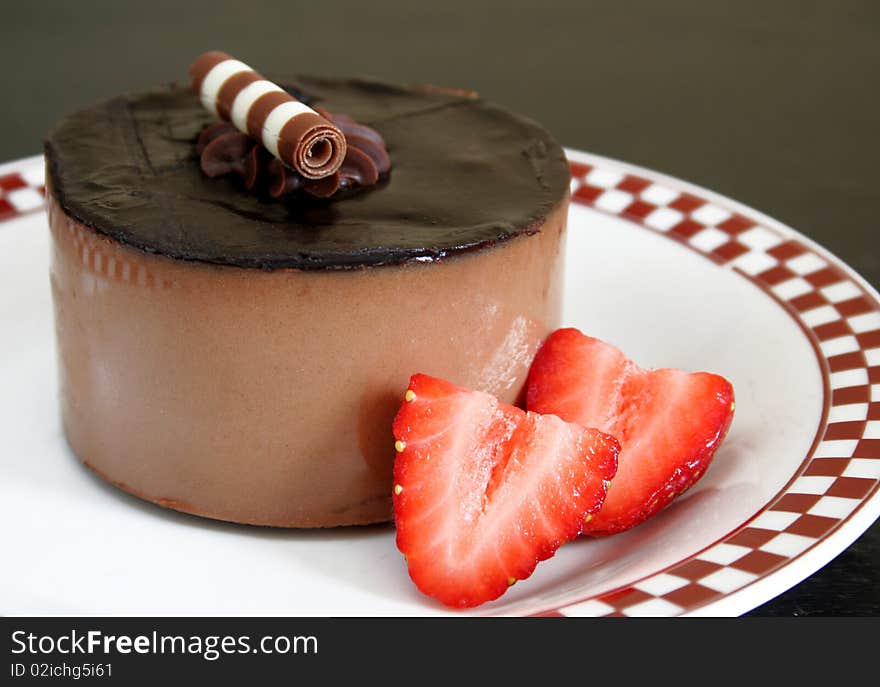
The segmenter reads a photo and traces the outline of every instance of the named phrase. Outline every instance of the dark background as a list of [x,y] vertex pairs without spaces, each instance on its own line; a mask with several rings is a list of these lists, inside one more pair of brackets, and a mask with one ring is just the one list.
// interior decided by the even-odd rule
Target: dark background
[[[0,56],[3,102],[0,108],[0,160],[37,154],[45,131],[64,112],[116,94],[185,78],[191,59],[207,49],[222,49],[263,71],[366,75],[394,81],[425,82],[467,88],[542,122],[565,145],[640,164],[703,185],[771,215],[823,244],[877,286],[880,282],[880,254],[876,242],[880,146],[880,2],[738,2],[666,0],[568,2],[508,0],[504,2],[320,2],[238,0],[207,2],[44,1],[0,4]],[[754,611],[753,615],[880,615],[880,524],[876,524],[853,546],[808,580]]]

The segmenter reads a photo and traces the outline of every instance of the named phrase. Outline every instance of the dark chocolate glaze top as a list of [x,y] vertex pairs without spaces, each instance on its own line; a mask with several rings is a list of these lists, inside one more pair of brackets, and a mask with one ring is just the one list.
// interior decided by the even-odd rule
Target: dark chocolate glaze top
[[304,100],[350,116],[382,133],[393,165],[389,178],[374,188],[331,202],[296,196],[281,201],[254,197],[233,178],[207,178],[200,170],[194,143],[201,129],[213,120],[188,88],[178,87],[118,97],[63,118],[50,133],[45,145],[50,181],[59,203],[71,217],[129,246],[174,258],[250,268],[340,269],[436,259],[493,245],[517,235],[539,231],[546,215],[563,197],[569,184],[569,171],[560,145],[539,125],[473,96],[427,88],[398,86],[364,80],[300,77],[277,80]]

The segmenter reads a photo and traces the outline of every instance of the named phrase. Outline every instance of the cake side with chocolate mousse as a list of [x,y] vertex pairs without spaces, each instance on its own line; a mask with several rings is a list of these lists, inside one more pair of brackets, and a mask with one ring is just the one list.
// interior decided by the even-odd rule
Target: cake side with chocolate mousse
[[[190,513],[242,523],[294,527],[314,527],[384,522],[391,518],[391,471],[396,451],[390,425],[413,369],[492,393],[507,403],[518,398],[538,344],[559,324],[569,173],[561,147],[537,124],[468,93],[355,79],[298,76],[277,80],[294,99],[322,115],[347,138],[334,172],[311,181],[275,153],[284,153],[285,113],[304,112],[297,104],[268,108],[259,128],[247,131],[247,115],[271,90],[229,67],[215,74],[216,97],[227,96],[226,128],[188,85],[121,96],[65,117],[46,140],[48,209],[52,238],[51,276],[57,328],[63,425],[70,447],[85,464],[121,488],[153,502]],[[321,164],[334,155],[318,140],[302,154]],[[278,151],[263,139],[275,130]]]

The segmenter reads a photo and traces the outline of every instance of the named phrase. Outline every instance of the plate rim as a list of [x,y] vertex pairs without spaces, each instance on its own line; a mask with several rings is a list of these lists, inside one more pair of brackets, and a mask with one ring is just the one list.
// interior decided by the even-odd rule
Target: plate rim
[[[573,169],[572,202],[613,216],[676,241],[709,259],[719,260],[691,244],[689,239],[712,225],[682,227],[680,234],[674,234],[676,224],[659,229],[644,222],[656,208],[669,208],[677,199],[671,199],[647,213],[643,207],[629,214],[618,191],[632,192],[632,202],[642,199],[641,182],[668,187],[703,202],[689,209],[682,206],[680,222],[693,221],[690,214],[706,205],[713,205],[750,220],[751,227],[766,227],[786,239],[784,243],[796,243],[806,249],[797,255],[815,254],[859,288],[873,307],[868,313],[876,313],[880,307],[880,295],[868,281],[838,256],[795,229],[756,209],[729,197],[680,178],[635,164],[567,147],[565,151]],[[846,516],[802,551],[791,556],[774,568],[739,587],[722,593],[708,601],[693,603],[672,614],[686,616],[735,616],[751,610],[807,578],[846,549],[880,517],[880,485],[875,477],[873,485]],[[831,398],[829,355],[822,355],[821,341],[800,315],[810,310],[796,311],[786,299],[778,297],[764,285],[757,282],[756,277],[736,269],[743,277],[756,284],[796,321],[813,347],[824,382],[823,413],[811,448],[784,486],[752,515],[729,532],[693,554],[659,570],[607,591],[554,609],[551,614],[580,615],[578,606],[598,601],[606,605],[606,609],[591,608],[587,615],[619,615],[632,606],[620,602],[628,595],[640,597],[636,605],[662,600],[664,596],[645,593],[639,586],[682,566],[732,539],[788,494],[798,477],[803,476],[823,441],[834,441],[826,436]],[[600,170],[599,187],[587,182],[594,169]],[[869,408],[874,401],[870,394],[864,404]],[[864,369],[868,373],[873,366],[865,359]],[[722,266],[733,262],[736,258],[721,260]],[[870,393],[870,374],[865,384]],[[624,177],[614,183],[615,173]],[[859,353],[870,348],[860,344]]]
[[[853,509],[811,544],[737,588],[717,594],[705,601],[681,604],[671,610],[663,594],[653,595],[643,590],[655,577],[669,573],[734,538],[787,494],[798,477],[803,475],[823,441],[835,441],[827,438],[828,410],[831,406],[830,368],[821,348],[822,341],[801,316],[810,310],[796,310],[789,301],[802,297],[780,298],[771,289],[779,284],[758,286],[797,322],[813,347],[824,382],[823,411],[811,449],[783,487],[752,515],[706,547],[663,568],[602,593],[579,597],[546,607],[547,602],[533,604],[530,610],[516,615],[633,615],[734,616],[750,611],[807,578],[846,549],[880,517],[880,483],[874,477],[874,485],[861,496]],[[880,313],[880,295],[874,287],[842,259],[801,232],[754,208],[729,197],[680,178],[650,168],[571,148],[564,149],[572,170],[572,203],[622,219],[653,233],[661,234],[739,273],[754,283],[764,272],[752,276],[735,267],[742,255],[721,261],[709,251],[694,247],[692,238],[706,229],[718,229],[715,225],[694,226],[693,213],[709,205],[751,222],[750,228],[765,228],[804,250],[796,255],[814,254],[857,287],[871,306],[869,313]],[[42,154],[0,163],[0,180],[19,177],[10,196],[9,183],[0,185],[0,223],[44,210],[43,205],[35,205],[35,192],[45,195],[42,177]],[[665,187],[676,195],[656,204],[644,201],[648,187]],[[864,351],[873,349],[858,342],[868,377],[866,407],[873,405],[870,362],[864,358]],[[666,208],[666,218],[679,219],[677,224],[651,226],[652,213]],[[12,200],[17,190],[29,194],[19,206]],[[683,197],[702,202],[698,205],[676,204]],[[880,461],[880,452],[868,457]],[[834,480],[843,478],[844,467]],[[635,201],[642,201],[642,206],[634,208]],[[826,286],[813,286],[816,292]]]

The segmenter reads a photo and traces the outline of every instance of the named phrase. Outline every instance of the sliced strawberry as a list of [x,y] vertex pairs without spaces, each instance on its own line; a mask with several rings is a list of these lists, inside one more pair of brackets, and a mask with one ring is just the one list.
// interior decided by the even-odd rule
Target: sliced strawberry
[[731,384],[721,376],[703,372],[691,374],[675,369],[643,370],[613,346],[573,329],[559,329],[545,341],[534,359],[527,384],[527,407],[530,411],[555,414],[567,421],[594,427],[615,437],[620,442],[619,469],[602,509],[587,525],[586,532],[598,536],[624,531],[640,523],[666,506],[677,496],[692,486],[704,473],[731,424],[734,408],[734,396]]
[[393,499],[398,548],[406,557],[411,577],[421,591],[454,608],[475,606],[499,597],[513,582],[527,578],[541,560],[551,557],[560,545],[580,534],[589,515],[597,511],[605,498],[607,483],[614,475],[619,447],[616,440],[595,430],[563,422],[560,418],[529,413],[502,403],[487,393],[471,391],[429,376],[414,375],[392,426],[398,452],[394,467]]

